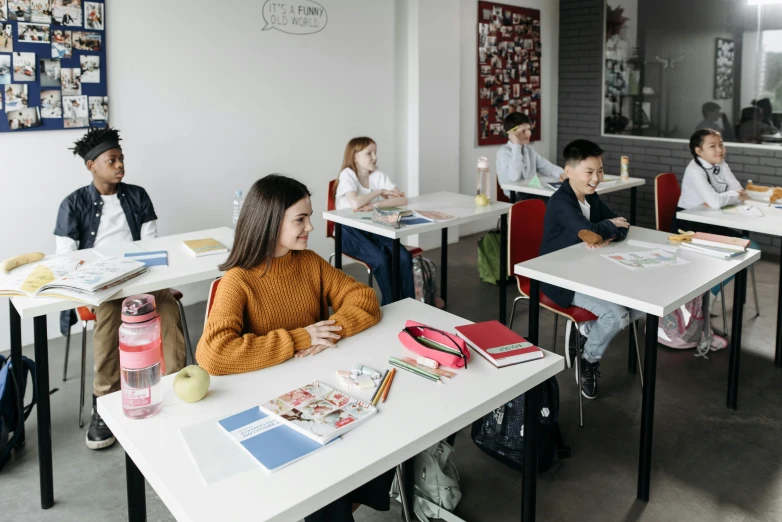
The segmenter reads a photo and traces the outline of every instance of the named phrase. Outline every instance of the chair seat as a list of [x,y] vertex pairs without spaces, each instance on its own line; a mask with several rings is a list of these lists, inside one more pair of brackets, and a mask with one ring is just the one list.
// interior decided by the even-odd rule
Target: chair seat
[[96,321],[96,316],[86,307],[78,307],[76,310],[79,317],[81,321]]
[[417,247],[406,247],[412,257],[416,257],[421,255],[423,252],[422,248]]
[[[576,306],[562,307],[558,305],[549,298],[541,291],[539,294],[540,305],[552,311],[565,317],[578,324],[585,322],[597,320],[597,316],[585,309]],[[519,288],[521,293],[528,297],[530,296],[530,283],[529,279],[525,278],[519,282]]]
[[183,296],[182,292],[179,291],[174,289],[170,289],[170,291],[173,297],[176,301],[180,301],[183,297]]

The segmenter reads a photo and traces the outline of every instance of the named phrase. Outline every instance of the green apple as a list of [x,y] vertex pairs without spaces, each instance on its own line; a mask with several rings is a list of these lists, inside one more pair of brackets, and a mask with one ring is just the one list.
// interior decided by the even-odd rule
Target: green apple
[[485,206],[489,205],[490,201],[488,197],[484,194],[478,194],[475,199],[476,206]]
[[198,365],[191,365],[181,369],[174,379],[173,387],[175,392],[179,398],[186,402],[196,402],[202,399],[207,393],[210,383],[210,375]]

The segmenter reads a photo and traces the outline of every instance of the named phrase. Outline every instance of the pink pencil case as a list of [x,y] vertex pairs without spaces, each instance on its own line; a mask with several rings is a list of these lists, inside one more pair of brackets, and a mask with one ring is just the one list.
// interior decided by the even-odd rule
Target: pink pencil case
[[435,360],[441,365],[453,368],[466,368],[471,355],[464,340],[456,335],[414,321],[408,320],[403,330],[399,333],[398,338],[407,349],[419,355]]

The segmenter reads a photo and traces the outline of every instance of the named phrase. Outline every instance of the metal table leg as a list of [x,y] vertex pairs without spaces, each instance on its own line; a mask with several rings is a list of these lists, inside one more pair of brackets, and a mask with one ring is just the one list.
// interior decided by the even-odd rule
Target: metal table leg
[[[507,292],[507,275],[508,269],[507,265],[508,249],[508,231],[507,214],[503,214],[500,219],[500,230],[501,234],[500,241],[500,268],[499,295],[499,319],[500,323],[507,324],[506,298]],[[534,344],[538,344],[536,340]]]
[[392,290],[391,303],[400,300],[401,289],[400,274],[400,257],[401,239],[393,239],[392,255],[391,280],[392,286]]
[[145,480],[143,475],[127,453],[125,455],[128,510],[128,518],[129,522],[146,522],[146,516]]
[[747,277],[747,268],[737,273],[734,282],[734,290],[732,328],[730,340],[729,369],[728,382],[727,407],[734,410],[737,410],[737,403],[740,357],[743,316],[743,311],[745,298]]
[[442,229],[441,236],[441,271],[440,294],[443,301],[447,304],[447,277],[448,255],[448,228],[446,227]]
[[651,314],[647,314],[645,347],[643,372],[644,376],[644,384],[642,394],[642,411],[637,496],[638,500],[648,502],[650,495],[650,482],[652,447],[656,375],[657,353],[657,341],[659,318]]
[[338,223],[334,223],[334,230],[335,252],[334,266],[338,269],[342,269],[342,225]]
[[34,317],[34,346],[37,383],[37,404],[38,440],[41,507],[46,510],[54,505],[53,486],[53,474],[50,407],[49,384],[47,321],[46,315]]

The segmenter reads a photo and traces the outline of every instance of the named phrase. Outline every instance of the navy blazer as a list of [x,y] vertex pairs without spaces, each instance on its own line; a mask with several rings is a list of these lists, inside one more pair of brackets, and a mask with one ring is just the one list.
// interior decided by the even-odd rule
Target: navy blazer
[[[540,252],[540,256],[563,249],[582,242],[578,237],[578,232],[586,229],[598,234],[605,239],[611,238],[616,241],[625,239],[629,229],[617,227],[609,220],[618,216],[608,206],[603,203],[598,194],[587,195],[586,200],[590,206],[590,220],[585,218],[573,189],[568,185],[570,181],[566,180],[561,186],[551,197],[547,205],[544,221],[544,232]],[[570,306],[575,292],[545,283],[541,283],[540,287],[544,294],[562,308]]]

